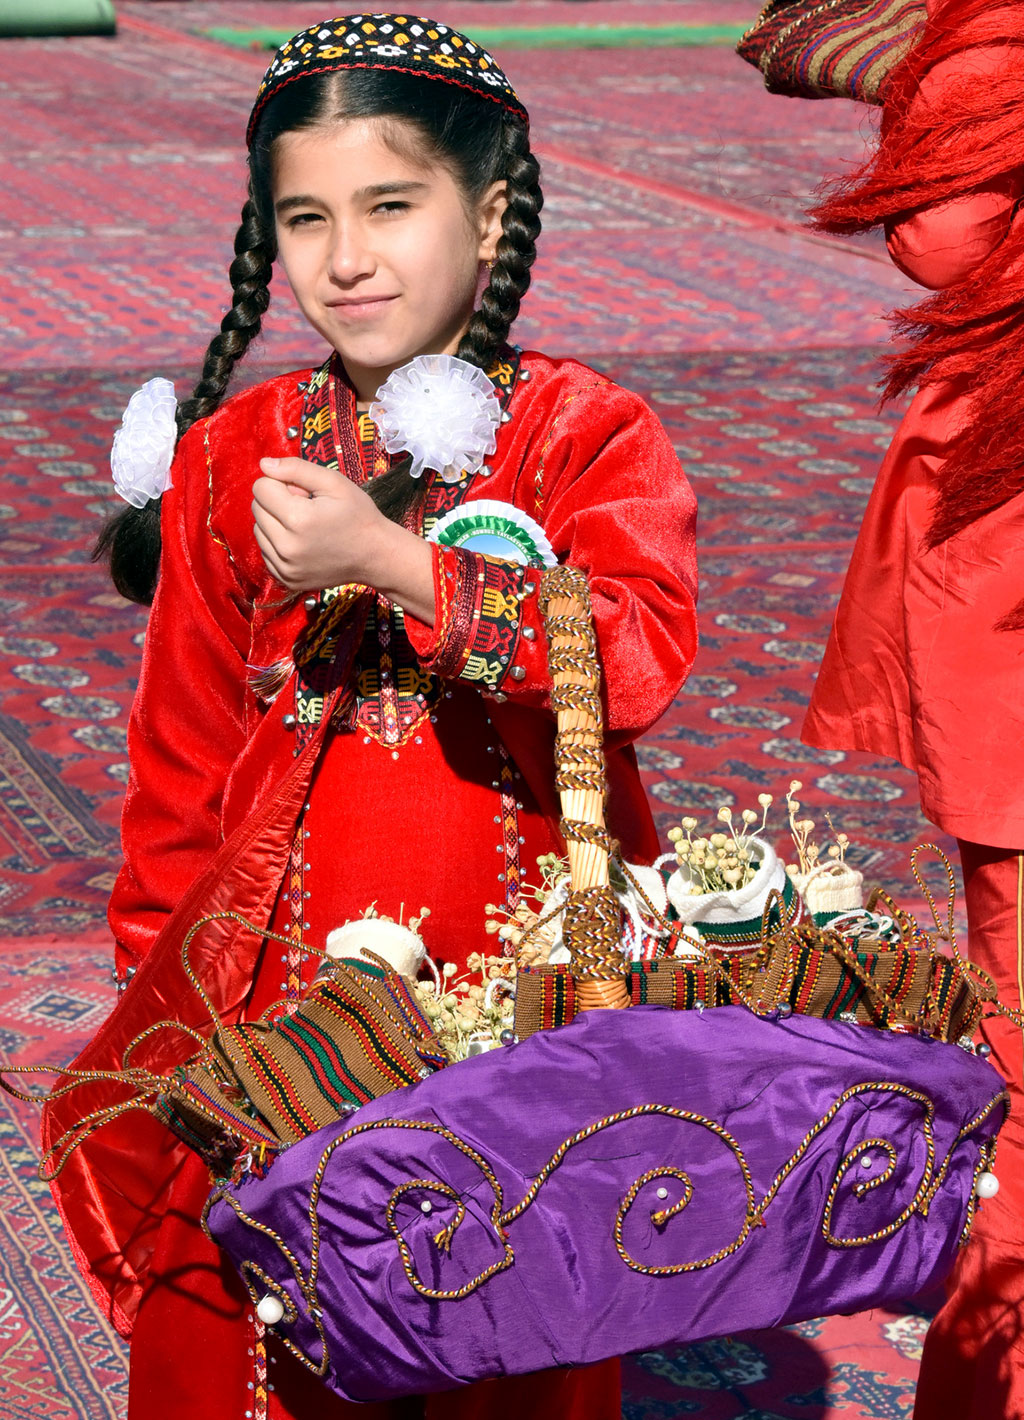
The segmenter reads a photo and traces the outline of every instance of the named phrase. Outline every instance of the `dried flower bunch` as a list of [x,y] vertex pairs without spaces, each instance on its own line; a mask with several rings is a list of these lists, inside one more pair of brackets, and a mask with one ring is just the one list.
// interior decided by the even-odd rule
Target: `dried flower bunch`
[[[790,783],[786,796],[787,813],[791,837],[797,850],[798,864],[787,865],[787,873],[792,877],[804,875],[813,871],[820,863],[825,866],[821,848],[812,838],[817,826],[815,820],[807,817],[800,818],[801,802],[795,797],[803,787],[802,782],[794,779]],[[830,814],[826,812],[824,816],[835,839],[827,848],[825,856],[837,866],[845,864],[846,852],[850,844],[848,836],[835,830]]]
[[[761,813],[746,808],[737,817],[729,807],[723,806],[717,810],[717,819],[726,828],[704,835],[698,835],[699,822],[695,817],[683,817],[680,826],[670,829],[667,836],[673,845],[677,862],[690,882],[690,894],[697,895],[741,889],[753,880],[759,868],[759,845],[774,799],[771,794],[757,795]],[[800,878],[821,866],[839,871],[845,868],[850,841],[846,834],[835,830],[830,813],[824,814],[834,840],[824,849],[813,838],[817,825],[814,819],[800,816],[802,805],[796,797],[803,786],[800,780],[790,782],[785,798],[790,835],[797,854],[797,862],[786,866],[789,877]]]
[[569,867],[567,858],[550,853],[536,858],[542,881],[538,884],[523,883],[518,904],[511,914],[505,907],[489,903],[485,906],[488,913],[486,932],[496,934],[518,966],[532,966],[547,963],[561,940],[561,911],[569,878]]
[[413,987],[422,1010],[430,1021],[441,1045],[452,1060],[460,1060],[502,1043],[502,1034],[512,1030],[515,963],[507,958],[471,953],[467,960],[467,971],[460,976],[454,963],[446,963],[436,981],[414,981]]
[[727,828],[702,836],[693,837],[699,826],[697,818],[687,816],[681,820],[681,826],[670,829],[667,836],[673,845],[677,862],[690,882],[690,895],[725,892],[745,887],[757,874],[760,856],[756,846],[766,825],[768,812],[773,800],[770,794],[758,795],[761,813],[746,808],[739,814],[739,827],[731,807],[719,807],[716,819]]

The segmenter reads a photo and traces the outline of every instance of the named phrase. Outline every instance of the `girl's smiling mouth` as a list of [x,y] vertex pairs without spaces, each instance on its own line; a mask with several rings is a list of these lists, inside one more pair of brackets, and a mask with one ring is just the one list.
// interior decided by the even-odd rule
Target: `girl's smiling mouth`
[[325,306],[329,309],[340,312],[347,316],[372,315],[382,311],[399,297],[393,295],[376,296],[340,297],[324,302]]

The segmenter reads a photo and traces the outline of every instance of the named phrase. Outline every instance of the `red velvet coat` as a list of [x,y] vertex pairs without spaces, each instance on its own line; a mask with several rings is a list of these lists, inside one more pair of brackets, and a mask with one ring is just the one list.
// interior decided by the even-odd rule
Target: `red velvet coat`
[[[263,565],[252,535],[251,489],[260,455],[299,453],[308,372],[280,377],[235,397],[182,439],[163,509],[164,556],[128,735],[132,769],[122,826],[125,861],[110,906],[119,970],[139,968],[113,1015],[76,1064],[86,1068],[117,1068],[126,1042],[163,1017],[208,1024],[180,964],[182,929],[207,912],[230,908],[259,923],[288,921],[288,858],[295,840],[305,844],[311,939],[370,905],[433,910],[423,930],[433,955],[458,960],[483,946],[484,900],[501,900],[498,865],[524,864],[559,843],[552,773],[553,728],[536,575],[508,563],[501,585],[482,588],[482,559],[459,549],[436,553],[437,627],[394,622],[376,663],[357,662],[362,699],[355,729],[326,735],[286,727],[295,707],[294,678],[270,704],[252,689],[253,674],[288,658],[311,616],[301,601],[285,601]],[[696,642],[695,502],[660,423],[638,398],[575,362],[528,354],[514,383],[490,478],[474,478],[466,498],[511,502],[541,522],[558,558],[587,571],[605,681],[611,830],[631,858],[650,858],[658,849],[631,745],[667,709],[692,663]],[[54,1189],[78,1262],[120,1331],[129,1333],[177,1179],[184,1188],[186,1151],[149,1117],[138,1113],[98,1131],[72,1159]],[[197,937],[191,963],[222,1016],[236,1018],[280,994],[289,965],[252,935],[221,922]],[[407,686],[430,683],[421,708],[393,701],[406,719],[388,729],[386,694],[391,655]],[[135,1062],[164,1070],[190,1053],[190,1042],[166,1035],[146,1044]],[[50,1144],[83,1110],[73,1096],[47,1108],[43,1140]],[[104,1087],[90,1086],[89,1107],[110,1101]],[[508,649],[502,662],[492,652],[497,640]],[[237,830],[244,845],[222,847]],[[395,649],[405,631],[406,661]]]

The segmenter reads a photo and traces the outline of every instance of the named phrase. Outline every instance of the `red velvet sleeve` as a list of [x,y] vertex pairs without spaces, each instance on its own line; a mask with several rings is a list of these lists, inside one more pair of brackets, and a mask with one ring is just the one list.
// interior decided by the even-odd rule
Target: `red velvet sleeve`
[[[1024,191],[1024,165],[960,198],[907,213],[886,223],[887,246],[894,263],[915,282],[931,289],[944,289],[966,278],[1005,239]],[[949,82],[962,82],[966,74],[981,85],[990,76],[998,74],[1005,52],[998,46],[976,47],[936,64],[924,77],[913,105],[927,106],[930,96]]]
[[245,741],[244,701],[250,632],[249,607],[225,546],[210,529],[210,486],[205,424],[194,426],[181,442],[172,471],[172,488],[164,495],[162,511],[162,554],[160,576],[146,635],[140,677],[128,726],[130,773],[122,820],[123,865],[111,896],[108,917],[114,936],[118,977],[146,954],[175,905],[221,843],[221,805],[228,774]]
[[[637,738],[662,716],[684,681],[696,653],[696,501],[660,422],[638,397],[600,379],[591,388],[568,393],[552,424],[544,451],[537,505],[527,509],[540,517],[558,560],[582,569],[588,575],[604,681],[609,747]],[[548,710],[550,687],[539,602],[540,572],[461,550],[443,549],[435,559],[436,624],[431,630],[407,617],[407,630],[426,667],[448,677],[459,676],[521,703]],[[532,493],[537,470],[527,470]]]

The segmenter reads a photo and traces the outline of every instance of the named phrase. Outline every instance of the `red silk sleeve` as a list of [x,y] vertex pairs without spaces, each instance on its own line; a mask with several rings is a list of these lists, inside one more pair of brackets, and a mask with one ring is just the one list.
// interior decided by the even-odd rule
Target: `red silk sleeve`
[[[538,513],[558,560],[582,569],[588,576],[603,674],[609,748],[639,737],[664,714],[685,679],[696,653],[696,502],[661,423],[638,397],[600,378],[592,386],[568,393],[552,422],[540,469],[527,470],[529,492],[536,490],[539,507],[526,505],[532,516]],[[431,630],[407,616],[407,631],[424,664],[444,674],[485,681],[483,686],[524,704],[549,710],[550,681],[539,601],[540,570],[501,563],[502,576],[484,575],[485,557],[446,548],[436,560],[437,625]],[[480,612],[488,591],[491,605],[508,624],[502,628],[509,660],[489,680],[459,668],[480,669],[479,642],[482,634],[493,640],[494,628]],[[464,608],[458,602],[461,587],[466,587]]]
[[172,471],[172,487],[163,497],[161,571],[145,640],[140,677],[128,725],[130,774],[122,819],[123,864],[109,903],[108,916],[114,937],[118,977],[145,956],[170,913],[221,843],[221,804],[230,769],[245,742],[244,700],[251,611],[226,549],[211,527],[207,440],[208,425],[194,426],[181,442]]
[[[930,289],[944,289],[964,279],[989,256],[1009,232],[1018,202],[1024,194],[1024,167],[1019,167],[963,196],[904,214],[885,223],[887,246],[892,260],[910,279]],[[1006,57],[1002,48],[996,45],[975,47],[934,65],[924,77],[913,106],[927,108],[930,98],[946,84],[962,83],[966,78],[983,85],[987,78],[998,75]]]

